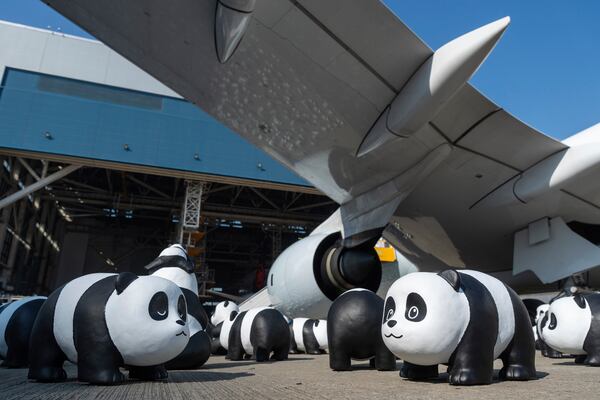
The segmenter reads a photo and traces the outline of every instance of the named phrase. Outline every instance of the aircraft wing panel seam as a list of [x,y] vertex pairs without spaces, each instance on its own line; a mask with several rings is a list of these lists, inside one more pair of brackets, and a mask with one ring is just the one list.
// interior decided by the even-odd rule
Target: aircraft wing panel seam
[[363,58],[325,25],[312,13],[296,0],[289,0],[298,10],[306,16],[325,33],[329,36],[346,51],[387,87],[396,94],[400,92]]

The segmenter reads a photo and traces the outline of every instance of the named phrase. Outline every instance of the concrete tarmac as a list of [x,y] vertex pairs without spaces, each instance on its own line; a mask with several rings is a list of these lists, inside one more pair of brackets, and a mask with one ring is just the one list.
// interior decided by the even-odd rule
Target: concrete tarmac
[[[495,382],[489,386],[459,387],[447,385],[447,374],[441,374],[438,380],[423,382],[408,381],[399,377],[398,371],[380,372],[370,369],[367,362],[355,362],[356,370],[349,372],[334,372],[329,369],[328,356],[290,355],[290,360],[282,362],[258,363],[251,361],[231,362],[220,356],[213,356],[202,369],[191,371],[171,371],[166,382],[146,382],[130,381],[122,385],[105,387],[93,386],[75,381],[76,368],[70,364],[67,368],[69,379],[66,383],[46,384],[28,382],[26,369],[0,369],[0,400],[23,399],[154,399],[158,400],[169,399],[187,400],[200,399],[226,400],[231,399],[390,399],[491,399],[495,400],[512,399],[526,400],[533,399],[600,399],[600,368],[576,365],[569,359],[552,359],[537,357],[538,380],[525,382]],[[502,365],[497,361],[496,369]]]

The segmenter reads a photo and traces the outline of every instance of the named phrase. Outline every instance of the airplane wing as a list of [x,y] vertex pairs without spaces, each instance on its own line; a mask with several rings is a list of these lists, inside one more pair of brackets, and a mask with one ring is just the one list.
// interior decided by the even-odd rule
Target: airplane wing
[[434,53],[380,1],[308,0],[127,0],[48,0],[44,1],[190,101],[303,177],[339,204],[345,238],[385,226],[394,213],[403,251],[417,261],[436,266],[489,265],[490,271],[511,268],[513,234],[539,218],[558,216],[556,212],[578,207],[599,209],[561,191],[559,208],[523,210],[517,205],[492,210],[488,207],[471,207],[488,194],[547,158],[567,150],[569,146],[548,137],[516,119],[466,83],[500,37],[508,21],[504,19],[459,38]]

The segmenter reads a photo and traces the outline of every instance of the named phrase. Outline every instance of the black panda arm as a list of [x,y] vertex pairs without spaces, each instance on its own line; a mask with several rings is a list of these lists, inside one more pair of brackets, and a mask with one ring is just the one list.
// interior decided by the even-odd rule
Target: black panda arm
[[29,367],[28,378],[41,382],[53,382],[64,381],[66,378],[66,372],[62,369],[66,356],[59,346],[54,335],[53,329],[56,304],[64,286],[63,285],[52,293],[44,303],[40,309],[33,325],[29,346]]
[[470,319],[465,332],[459,344],[453,353],[449,361],[449,383],[455,385],[488,384],[492,382],[493,373],[494,349],[498,332],[498,312],[494,300],[485,286],[476,279],[466,274],[460,274],[461,287],[468,300],[470,312]]
[[583,347],[584,351],[588,354],[585,360],[585,364],[596,366],[600,366],[600,294],[590,294],[584,296],[588,303],[592,314],[592,318],[590,327],[585,339]]
[[241,328],[242,322],[246,314],[246,310],[238,315],[232,325],[229,333],[228,346],[228,358],[233,361],[238,361],[242,359],[244,355],[244,351],[241,340]]
[[305,349],[307,354],[321,354],[319,345],[314,334],[314,328],[315,320],[311,319],[307,319],[304,324],[302,331],[302,338],[304,343]]
[[536,379],[535,358],[535,341],[533,332],[530,326],[530,321],[526,307],[523,302],[515,292],[507,286],[505,286],[510,296],[513,308],[515,324],[514,333],[512,340],[506,349],[500,356],[503,362],[503,367],[500,372],[499,377],[503,380],[525,380]]
[[105,309],[107,301],[115,289],[115,282],[118,276],[109,276],[95,283],[83,294],[74,311],[73,332],[74,342],[77,353],[78,380],[96,384],[116,384],[125,380],[123,375],[118,368],[123,365],[123,359],[114,344],[110,336],[106,322]]

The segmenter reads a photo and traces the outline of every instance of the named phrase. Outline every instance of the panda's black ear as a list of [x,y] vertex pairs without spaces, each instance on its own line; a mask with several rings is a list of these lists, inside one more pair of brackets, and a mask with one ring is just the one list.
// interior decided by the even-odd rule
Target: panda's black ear
[[577,294],[573,296],[573,299],[578,306],[583,309],[585,309],[586,305],[585,300],[583,296],[579,294]]
[[232,311],[230,314],[229,320],[232,321],[235,319],[238,313],[237,311]]
[[448,282],[453,288],[454,290],[458,292],[460,288],[461,284],[460,276],[458,272],[456,270],[452,269],[448,269],[438,273],[438,275]]
[[229,303],[229,301],[225,301],[224,303],[224,307],[227,307]]
[[138,276],[130,272],[123,272],[118,275],[116,280],[115,282],[115,286],[117,294],[120,295],[131,283],[137,279],[138,279]]

